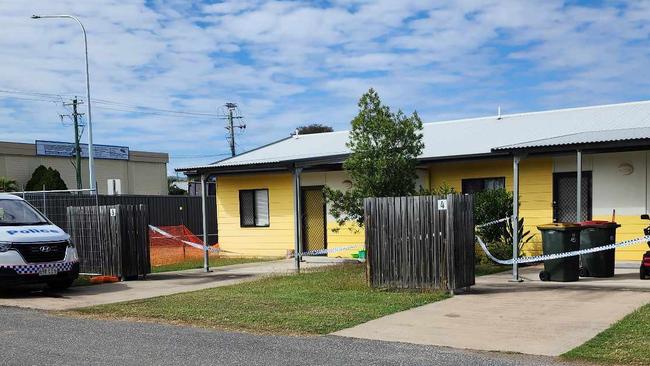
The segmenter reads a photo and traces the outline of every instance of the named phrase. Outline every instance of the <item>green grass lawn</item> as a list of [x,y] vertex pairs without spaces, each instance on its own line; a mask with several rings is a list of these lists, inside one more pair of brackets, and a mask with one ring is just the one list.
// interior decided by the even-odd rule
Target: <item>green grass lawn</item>
[[[210,266],[215,267],[256,262],[262,262],[282,259],[280,258],[266,257],[262,258],[252,257],[210,257]],[[158,266],[152,266],[152,273],[186,270],[191,269],[203,268],[203,259],[193,259],[182,262]]]
[[578,360],[608,364],[633,365],[650,365],[650,304],[647,304],[624,318],[608,329],[602,332],[584,344],[570,351],[561,357],[571,360]]
[[262,333],[303,334],[325,334],[359,324],[386,315],[447,298],[448,294],[441,292],[399,292],[375,290],[368,287],[365,281],[365,266],[361,264],[347,264],[294,275],[272,277],[236,285],[135,301],[78,309],[74,312],[100,317],[141,319]]

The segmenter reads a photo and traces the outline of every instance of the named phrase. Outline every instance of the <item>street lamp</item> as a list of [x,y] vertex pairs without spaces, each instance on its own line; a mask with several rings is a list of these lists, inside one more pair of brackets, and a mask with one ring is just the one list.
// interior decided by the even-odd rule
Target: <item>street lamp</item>
[[88,129],[88,156],[89,168],[90,190],[96,190],[94,159],[93,136],[92,129],[91,102],[90,97],[89,63],[88,60],[88,48],[86,30],[82,23],[77,17],[70,15],[32,15],[31,19],[58,18],[67,18],[75,20],[81,27],[84,38],[85,55],[86,77],[86,97]]

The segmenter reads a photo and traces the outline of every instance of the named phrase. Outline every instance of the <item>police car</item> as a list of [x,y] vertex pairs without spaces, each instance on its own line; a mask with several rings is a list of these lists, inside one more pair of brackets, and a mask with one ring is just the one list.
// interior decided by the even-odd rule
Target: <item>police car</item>
[[70,236],[51,222],[30,204],[18,196],[0,193],[0,288],[5,288],[23,284],[38,283],[45,283],[51,288],[59,290],[68,288],[79,275],[79,264],[77,252],[70,240]]

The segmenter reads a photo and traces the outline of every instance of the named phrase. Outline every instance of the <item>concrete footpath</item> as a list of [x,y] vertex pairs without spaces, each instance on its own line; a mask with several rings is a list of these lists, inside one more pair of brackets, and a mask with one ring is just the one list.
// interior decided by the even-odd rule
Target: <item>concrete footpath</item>
[[458,295],[446,300],[387,316],[333,334],[340,336],[378,340],[403,342],[477,350],[515,352],[551,356],[560,355],[580,345],[639,307],[650,302],[650,281],[641,281],[638,277],[638,268],[617,268],[616,275],[613,279],[582,279],[576,283],[541,282],[538,278],[539,267],[528,267],[521,270],[523,283],[509,283],[510,273],[502,273],[478,278],[470,293]]
[[[253,280],[266,276],[294,273],[294,263],[292,259],[278,261],[251,263],[219,267],[214,267],[212,272],[206,273],[201,269],[197,269],[173,272],[156,273],[148,275],[145,280],[131,281],[88,286],[73,287],[67,290],[58,292],[45,290],[13,290],[0,293],[0,306],[9,306],[47,310],[62,310],[111,303],[141,299],[230,285]],[[338,263],[335,259],[327,261],[303,263],[301,267],[305,269],[317,268]]]

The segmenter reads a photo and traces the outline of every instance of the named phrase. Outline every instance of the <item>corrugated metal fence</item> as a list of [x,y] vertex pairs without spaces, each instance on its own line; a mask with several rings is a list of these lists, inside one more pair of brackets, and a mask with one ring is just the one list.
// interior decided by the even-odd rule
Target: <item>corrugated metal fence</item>
[[[98,195],[79,193],[67,193],[36,192],[24,194],[24,198],[47,216],[50,220],[63,229],[67,229],[67,217],[66,213],[67,207],[115,205],[146,205],[150,225],[161,226],[171,226],[184,225],[193,233],[200,237],[203,233],[202,224],[201,197],[191,196],[166,196],[144,195]],[[208,236],[210,244],[218,242],[216,215],[216,200],[215,196],[208,196],[206,203],[208,222]]]
[[474,285],[475,277],[473,199],[472,195],[450,195],[445,198],[430,196],[408,197],[370,198],[364,199],[366,247],[367,251],[368,275],[371,286],[381,288],[405,288],[454,290]]

